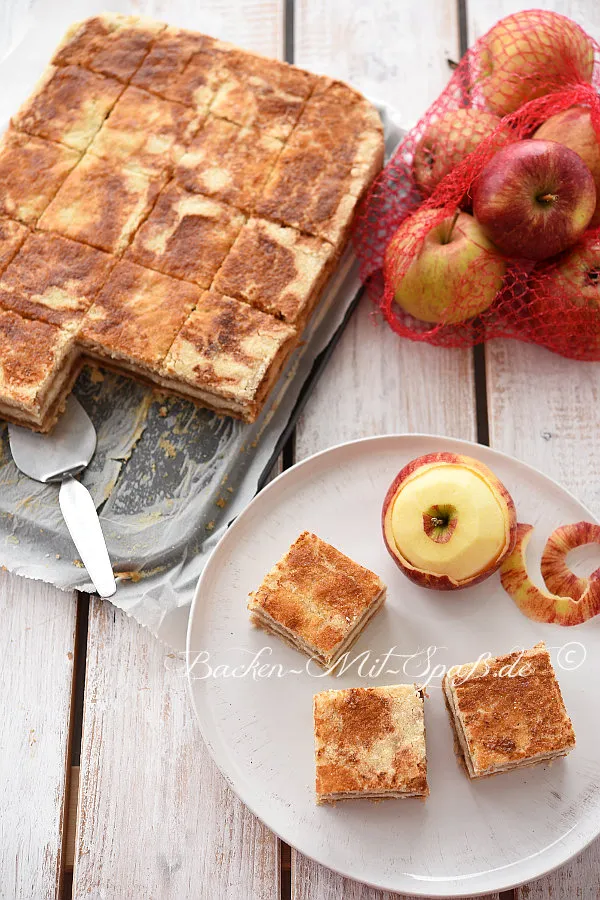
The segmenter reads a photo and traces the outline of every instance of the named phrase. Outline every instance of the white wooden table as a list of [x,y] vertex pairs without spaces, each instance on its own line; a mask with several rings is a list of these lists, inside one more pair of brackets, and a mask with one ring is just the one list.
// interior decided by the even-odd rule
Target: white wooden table
[[[283,845],[233,796],[205,751],[194,721],[181,669],[149,633],[106,602],[74,596],[0,572],[0,652],[2,711],[0,719],[0,898],[32,900],[69,896],[102,900],[277,900],[390,900],[390,895],[345,880]],[[600,365],[570,363],[545,351],[512,342],[494,341],[483,351],[447,351],[402,341],[373,315],[365,298],[355,313],[296,429],[294,454],[297,460],[343,440],[387,432],[420,431],[485,441],[532,464],[559,480],[598,514],[600,510]],[[385,99],[400,111],[404,124],[413,124],[443,87],[464,47],[503,15],[532,4],[511,0],[202,0],[136,0],[135,9],[349,81],[372,97]],[[517,900],[597,900],[600,896],[600,842],[552,876],[514,891]],[[599,0],[556,0],[539,4],[572,16],[600,39]],[[27,0],[4,0],[0,4],[1,42],[6,48],[27,10]]]

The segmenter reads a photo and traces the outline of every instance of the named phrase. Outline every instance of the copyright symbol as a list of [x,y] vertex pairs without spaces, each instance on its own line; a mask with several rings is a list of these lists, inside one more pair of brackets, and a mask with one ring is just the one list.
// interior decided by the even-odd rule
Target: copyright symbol
[[587,656],[587,652],[585,647],[582,643],[573,641],[565,644],[558,649],[556,660],[558,666],[565,671],[572,671],[577,669],[582,666],[585,661]]

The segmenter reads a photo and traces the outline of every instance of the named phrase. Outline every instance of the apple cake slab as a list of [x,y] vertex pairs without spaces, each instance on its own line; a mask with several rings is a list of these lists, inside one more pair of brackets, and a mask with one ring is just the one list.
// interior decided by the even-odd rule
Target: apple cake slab
[[383,130],[377,111],[360,94],[344,84],[239,49],[209,37],[138,17],[107,13],[71,26],[31,96],[16,114],[0,144],[0,175],[4,188],[0,203],[0,416],[43,432],[52,428],[86,356],[214,410],[250,422],[255,420],[299,339],[346,244],[355,208],[383,161]]

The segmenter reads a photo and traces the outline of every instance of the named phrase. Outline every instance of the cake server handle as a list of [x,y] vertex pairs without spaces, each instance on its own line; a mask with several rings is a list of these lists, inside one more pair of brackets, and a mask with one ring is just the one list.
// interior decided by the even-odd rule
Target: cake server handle
[[86,487],[70,475],[66,475],[62,481],[59,493],[59,505],[71,536],[94,586],[101,597],[110,597],[116,593],[116,584],[102,529],[92,497]]

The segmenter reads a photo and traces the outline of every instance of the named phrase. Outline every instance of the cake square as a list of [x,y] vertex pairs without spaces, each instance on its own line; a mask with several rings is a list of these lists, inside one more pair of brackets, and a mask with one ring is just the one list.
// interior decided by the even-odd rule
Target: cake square
[[245,217],[238,211],[217,201],[198,194],[190,193],[172,181],[163,191],[149,217],[138,231],[127,253],[128,257],[143,265],[182,279],[194,282],[204,288],[208,288],[245,221]]
[[215,279],[214,290],[235,297],[301,328],[310,315],[336,259],[335,247],[321,239],[303,234],[295,229],[252,217],[241,230]]
[[29,229],[19,222],[9,218],[0,216],[0,273],[3,272],[15,256],[21,247],[29,233]]
[[290,225],[339,245],[347,236],[357,202],[381,167],[383,160],[383,133],[378,114],[366,100],[347,86],[321,78],[317,87],[307,102],[291,136],[275,165],[255,210],[257,215]]
[[12,310],[25,317],[39,319],[52,324],[65,327],[76,324],[91,305],[114,263],[114,258],[89,246],[55,235],[37,232],[30,235],[0,280],[0,306]]
[[78,339],[89,354],[97,358],[121,360],[121,366],[143,373],[144,368],[156,369],[165,357],[171,344],[200,297],[199,288],[124,260],[116,265],[84,319]]
[[182,94],[179,81],[194,54],[208,51],[219,42],[205,35],[173,27],[167,27],[157,38],[142,64],[131,80],[132,84],[168,99],[179,101]]
[[143,17],[122,15],[118,13],[107,12],[74,24],[68,29],[51,62],[57,66],[76,65],[119,80],[126,83],[141,64],[158,34],[165,29],[165,25]]
[[0,212],[29,225],[34,225],[54,197],[67,176],[79,161],[80,155],[77,151],[9,129],[0,141],[0,182],[2,186],[0,193]]
[[189,141],[199,128],[205,116],[137,88],[129,86],[121,95],[107,120],[98,133],[89,148],[89,152],[109,161],[117,169],[124,167],[143,174],[161,173],[173,167],[183,154]]
[[245,127],[257,127],[264,135],[284,141],[289,137],[307,98],[317,81],[317,77],[279,61],[264,58],[258,55],[232,50],[224,61],[225,73],[211,106],[211,112],[215,115]]
[[379,577],[312,533],[305,530],[265,577],[258,590],[249,595],[248,608],[255,624],[280,637],[291,646],[311,657],[323,667],[329,668],[352,646],[369,620],[383,605],[386,589]]
[[124,250],[138,226],[151,208],[163,182],[160,176],[145,175],[126,168],[116,169],[108,162],[92,154],[86,154],[80,163],[68,177],[39,221],[38,226],[42,229],[59,233],[109,252],[118,253]]
[[13,312],[0,309],[0,415],[3,419],[41,431],[47,431],[53,426],[80,369],[79,354],[75,347],[73,332],[65,331],[43,322],[22,318]]
[[181,159],[175,173],[176,180],[188,190],[208,195],[246,211],[251,211],[259,197],[283,146],[279,141],[266,136],[259,131],[251,128],[243,128],[235,124],[209,115],[204,126],[192,141],[186,153]]
[[448,709],[469,777],[475,779],[545,762],[567,754],[575,746],[575,735],[563,701],[559,685],[545,644],[541,642],[523,653],[516,652],[486,660],[451,668],[444,678],[443,687]]
[[119,82],[88,71],[77,66],[57,67],[49,66],[31,96],[12,119],[12,124],[17,129],[32,135],[57,142],[80,151],[86,150],[124,88]]
[[313,697],[316,775],[316,797],[319,804],[351,799],[426,798],[428,793],[423,693],[413,684],[396,686],[357,688],[324,691]]
[[232,298],[212,292],[205,292],[200,302],[173,343],[162,368],[164,387],[177,384],[178,393],[185,393],[220,413],[233,414],[247,421],[254,421],[297,339],[297,333],[292,327]]

